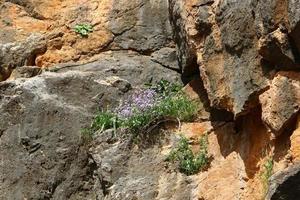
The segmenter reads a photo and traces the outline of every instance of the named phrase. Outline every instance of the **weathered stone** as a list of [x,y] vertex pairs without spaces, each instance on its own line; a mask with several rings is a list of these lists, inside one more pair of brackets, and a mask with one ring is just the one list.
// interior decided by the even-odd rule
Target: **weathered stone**
[[296,128],[292,134],[290,138],[291,142],[291,146],[290,151],[291,156],[294,162],[296,162],[300,161],[300,145],[299,147],[300,139],[300,115],[298,114],[296,125]]
[[[58,63],[80,61],[85,62],[95,55],[108,49],[120,50],[118,49],[134,50],[146,55],[167,46],[172,46],[172,33],[169,21],[168,2],[164,0],[154,1],[142,0],[126,1],[128,0],[116,1],[107,0],[101,1],[95,1],[79,2],[75,0],[69,0],[62,2],[60,0],[32,1],[8,0],[0,5],[0,39],[1,43],[5,43],[19,41],[23,41],[33,33],[39,33],[46,37],[47,45],[47,49],[34,58],[37,65],[41,67],[50,67]],[[93,32],[86,37],[82,37],[74,32],[74,26],[83,23],[93,25]],[[63,33],[53,38],[49,38],[45,36],[58,32]]]
[[269,188],[269,190],[265,199],[268,200],[280,200],[282,199],[287,200],[291,199],[296,199],[299,197],[300,193],[299,187],[300,181],[300,167],[299,163],[292,166],[283,171],[277,173],[273,175],[270,179],[271,184]]
[[289,41],[288,35],[284,33],[279,29],[277,29],[277,30],[261,38],[259,42],[259,52],[262,57],[263,55],[263,58],[271,63],[279,69],[290,70],[294,70],[298,68],[300,68],[300,64],[296,64],[296,59],[294,54],[293,54],[291,45]]
[[[162,66],[151,61],[149,56],[140,56],[136,53],[120,52],[109,52],[101,55],[97,61],[84,65],[64,66],[58,69],[54,68],[58,72],[46,72],[32,78],[19,78],[15,80],[8,80],[0,83],[0,136],[0,199],[79,199],[87,198],[92,199],[101,199],[104,190],[100,175],[95,174],[97,166],[91,158],[85,146],[82,146],[81,129],[89,126],[94,115],[98,110],[110,106],[117,106],[122,97],[133,88],[146,82],[159,80],[165,78],[171,81],[179,79],[177,72],[163,68]],[[130,189],[130,182],[125,181],[120,183],[128,186],[124,190]],[[112,154],[106,154],[107,158],[112,158]],[[106,169],[110,169],[109,165],[105,165]],[[151,184],[151,176],[147,182]],[[149,189],[145,185],[144,189]]]
[[279,135],[290,123],[296,116],[299,111],[300,107],[300,73],[281,73],[276,76],[272,81],[270,89],[260,96],[260,100],[262,107],[262,118],[265,123],[275,134]]
[[40,74],[42,71],[43,70],[39,67],[35,66],[22,66],[24,67],[19,67],[13,70],[11,76],[10,74],[9,80],[14,80],[18,78],[30,78]]
[[35,60],[36,56],[42,53],[46,50],[46,42],[42,36],[40,35],[31,35],[31,36],[27,38],[27,40],[21,43],[16,43],[18,42],[12,43],[0,44],[0,81],[7,79],[10,75],[13,69],[24,66],[31,66],[35,65]]
[[[291,0],[293,1],[288,1],[288,6],[287,15],[286,17],[290,23],[290,34],[293,40],[294,41],[298,51],[299,52],[300,52],[300,41],[299,37],[300,31],[300,11],[299,13],[300,7],[300,1],[298,0]],[[299,59],[299,53],[297,54],[298,58]],[[299,60],[297,61],[299,62]]]
[[163,48],[151,54],[151,60],[166,67],[167,68],[172,69],[176,71],[180,72],[180,68],[179,68],[177,60],[176,49],[172,48],[165,47],[167,48]]

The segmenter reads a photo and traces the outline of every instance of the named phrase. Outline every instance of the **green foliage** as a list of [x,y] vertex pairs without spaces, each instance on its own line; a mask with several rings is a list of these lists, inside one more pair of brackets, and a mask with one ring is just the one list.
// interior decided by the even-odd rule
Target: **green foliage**
[[272,157],[268,157],[266,161],[263,166],[263,170],[261,174],[261,177],[265,192],[267,192],[269,185],[269,180],[273,173],[274,161]]
[[150,112],[137,112],[130,117],[126,119],[120,121],[121,127],[126,128],[132,133],[136,133],[143,127],[147,125],[152,121],[153,117],[152,113]]
[[90,128],[91,131],[96,131],[101,130],[101,131],[112,128],[116,127],[118,125],[117,122],[117,116],[114,114],[110,112],[106,111],[102,112],[100,112],[94,119]]
[[167,159],[167,161],[176,162],[178,163],[180,172],[181,172],[187,175],[192,175],[197,173],[202,170],[203,170],[208,166],[209,162],[208,152],[207,148],[208,144],[208,137],[209,136],[205,135],[204,136],[200,138],[199,143],[200,147],[199,152],[196,153],[198,154],[194,154],[189,144],[189,143],[188,139],[183,136],[181,136],[181,138],[179,142],[177,147],[173,150],[170,153]]
[[76,33],[80,34],[82,37],[87,37],[89,33],[90,33],[94,30],[93,29],[92,25],[88,24],[77,24],[74,29]]
[[196,115],[198,111],[198,106],[196,102],[190,100],[185,94],[179,93],[175,96],[171,96],[164,99],[155,107],[154,107],[152,112],[157,116],[163,116],[173,118],[178,118],[179,120],[186,121],[191,121]]
[[185,121],[191,121],[196,115],[198,111],[198,104],[195,102],[189,99],[186,95],[179,91],[180,90],[179,86],[170,83],[162,80],[155,86],[150,86],[154,89],[160,92],[155,100],[153,105],[145,110],[146,109],[141,110],[133,107],[131,114],[125,117],[120,116],[118,111],[114,112],[106,111],[99,113],[94,119],[93,123],[89,129],[93,132],[100,130],[102,131],[107,129],[114,128],[123,128],[134,134],[138,133],[153,122],[157,120],[170,119]]

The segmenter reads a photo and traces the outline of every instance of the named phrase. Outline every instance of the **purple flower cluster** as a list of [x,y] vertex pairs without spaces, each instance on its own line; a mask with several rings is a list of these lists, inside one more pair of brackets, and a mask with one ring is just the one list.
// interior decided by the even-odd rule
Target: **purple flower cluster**
[[126,118],[132,116],[134,113],[139,112],[144,112],[152,108],[158,101],[158,96],[156,92],[152,89],[148,89],[144,90],[141,90],[137,91],[133,94],[124,102],[117,108],[116,112],[120,118]]

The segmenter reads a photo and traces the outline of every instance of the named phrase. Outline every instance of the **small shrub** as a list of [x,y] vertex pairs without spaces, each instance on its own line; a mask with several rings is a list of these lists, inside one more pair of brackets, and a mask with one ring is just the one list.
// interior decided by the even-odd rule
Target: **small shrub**
[[202,136],[199,141],[200,148],[199,152],[195,155],[190,147],[188,139],[183,136],[181,136],[181,138],[179,142],[177,147],[173,150],[170,153],[167,159],[167,161],[176,162],[178,163],[179,171],[187,175],[192,175],[197,173],[202,170],[203,170],[208,166],[209,162],[208,151],[207,152],[208,140],[207,135]]
[[90,33],[94,30],[93,29],[92,25],[88,24],[77,24],[74,29],[76,33],[80,34],[82,37],[87,37],[89,33]]

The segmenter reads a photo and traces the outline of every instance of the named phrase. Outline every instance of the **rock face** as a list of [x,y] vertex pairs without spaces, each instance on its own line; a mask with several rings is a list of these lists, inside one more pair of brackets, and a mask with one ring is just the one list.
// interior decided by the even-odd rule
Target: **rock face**
[[299,197],[300,193],[299,186],[298,188],[299,182],[299,168],[300,168],[299,164],[298,164],[283,171],[279,173],[274,175],[271,179],[272,181],[272,185],[271,185],[268,193],[266,199],[268,200],[273,199],[271,200],[288,199],[296,199]]
[[[110,105],[116,105],[119,101],[131,88],[150,81],[159,81],[162,77],[172,81],[178,81],[179,76],[176,72],[166,69],[151,61],[150,57],[144,56],[139,56],[135,53],[120,52],[108,53],[101,55],[101,60],[84,65],[74,66],[59,66],[52,69],[57,72],[47,72],[33,78],[11,80],[0,83],[0,108],[1,114],[0,121],[0,152],[1,156],[0,173],[1,180],[0,193],[0,199],[95,199],[98,193],[102,192],[101,186],[97,185],[98,176],[94,174],[97,166],[88,153],[88,148],[82,145],[81,130],[89,125],[94,114],[100,109]],[[131,79],[131,77],[139,77],[139,79]]]
[[[0,82],[0,191],[0,199],[47,199],[146,200],[189,199],[226,200],[239,199],[246,200],[271,199],[294,198],[300,191],[295,187],[298,183],[300,152],[299,144],[300,74],[300,0],[237,1],[233,0],[81,0],[0,0]],[[109,106],[114,107],[135,88],[145,84],[158,81],[162,78],[176,83],[180,79],[186,84],[184,91],[191,98],[200,102],[201,108],[196,122],[180,124],[178,128],[166,126],[166,130],[145,135],[141,144],[134,144],[129,136],[125,137],[111,130],[95,136],[95,140],[88,145],[83,140],[81,130],[89,125],[96,112]],[[200,135],[208,134],[208,153],[211,159],[209,168],[192,176],[187,176],[165,161],[166,156],[178,141],[179,134],[183,134],[189,139],[194,151]],[[85,37],[76,33],[73,28],[79,24],[90,24],[94,29]]]
[[[246,113],[254,107],[258,106],[258,96],[268,87],[268,80],[273,74],[273,70],[295,70],[299,69],[299,57],[297,48],[297,41],[290,40],[297,28],[297,18],[299,9],[295,8],[296,1],[290,1],[289,5],[283,1],[271,0],[267,2],[249,1],[204,1],[198,0],[186,2],[179,0],[170,0],[170,12],[173,18],[171,18],[175,33],[180,39],[175,40],[179,51],[179,60],[191,61],[197,58],[197,62],[200,68],[200,72],[212,106],[232,112],[237,116]],[[190,62],[182,62],[183,71],[192,71],[197,72],[197,65]]]
[[300,74],[296,72],[293,74],[289,74],[285,73],[279,74],[273,79],[269,90],[260,96],[260,100],[262,107],[262,118],[266,123],[270,127],[274,133],[280,134],[287,126],[292,125],[289,123],[296,118],[299,111],[300,101]]

